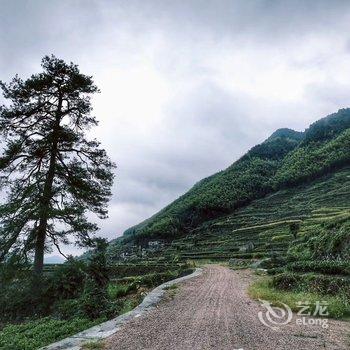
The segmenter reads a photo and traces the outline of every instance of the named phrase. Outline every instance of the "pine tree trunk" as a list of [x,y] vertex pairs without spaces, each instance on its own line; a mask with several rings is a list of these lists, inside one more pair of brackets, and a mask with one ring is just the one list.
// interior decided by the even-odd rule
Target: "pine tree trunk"
[[46,236],[46,228],[43,223],[43,225],[39,225],[35,247],[34,269],[34,274],[37,275],[41,275],[43,271],[44,261],[45,240]]
[[53,138],[52,145],[50,153],[50,159],[48,172],[46,178],[44,185],[43,194],[41,198],[40,209],[40,217],[39,224],[37,229],[35,249],[34,265],[33,270],[35,275],[39,276],[42,274],[44,265],[44,257],[46,234],[49,215],[49,208],[52,197],[52,189],[54,177],[55,176],[56,160],[58,149],[59,131],[61,116],[62,103],[62,99],[60,96],[58,103],[58,107],[56,115],[56,122],[54,126],[53,133]]

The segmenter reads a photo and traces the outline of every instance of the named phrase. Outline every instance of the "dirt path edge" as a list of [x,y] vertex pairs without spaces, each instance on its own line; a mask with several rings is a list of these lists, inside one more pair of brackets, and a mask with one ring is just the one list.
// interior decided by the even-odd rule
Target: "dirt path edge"
[[138,317],[156,306],[160,301],[164,295],[165,289],[170,286],[201,275],[203,271],[201,268],[196,268],[193,273],[167,282],[160,285],[147,294],[141,304],[129,312],[119,316],[113,319],[100,324],[83,331],[64,339],[41,348],[38,350],[76,350],[81,349],[81,347],[85,342],[100,340],[108,337],[117,332],[121,326],[133,318]]

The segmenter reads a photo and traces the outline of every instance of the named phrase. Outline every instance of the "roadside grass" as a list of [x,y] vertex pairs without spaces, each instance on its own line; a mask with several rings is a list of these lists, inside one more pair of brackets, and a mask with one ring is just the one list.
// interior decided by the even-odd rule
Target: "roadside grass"
[[85,350],[101,350],[105,349],[105,345],[104,344],[101,340],[96,340],[98,341],[93,341],[87,342],[82,345],[82,349]]
[[120,313],[120,315],[124,314],[131,311],[132,310],[138,305],[140,304],[143,298],[144,297],[141,296],[125,300],[123,307]]
[[165,290],[175,290],[179,288],[180,287],[176,284],[171,284],[173,285],[167,286],[163,289]]
[[47,317],[17,325],[12,324],[4,327],[0,332],[0,349],[9,350],[21,349],[30,350],[38,349],[48,344],[65,338],[71,335],[93,326],[104,321],[100,319],[92,321],[87,319],[77,318],[70,320],[58,320]]
[[248,294],[254,299],[261,299],[269,301],[276,306],[281,306],[281,303],[287,304],[293,311],[299,311],[300,309],[297,304],[299,302],[310,302],[310,310],[313,315],[315,309],[315,303],[318,301],[325,301],[328,305],[327,310],[330,318],[343,319],[347,319],[350,315],[350,302],[345,297],[339,296],[329,296],[313,293],[282,291],[275,288],[271,285],[271,277],[264,277],[260,278],[249,287]]

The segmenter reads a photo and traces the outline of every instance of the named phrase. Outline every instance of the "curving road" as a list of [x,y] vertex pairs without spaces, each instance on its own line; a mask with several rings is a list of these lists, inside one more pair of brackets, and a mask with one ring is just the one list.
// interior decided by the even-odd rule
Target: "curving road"
[[273,330],[260,323],[257,312],[264,310],[259,303],[250,299],[246,291],[248,286],[255,277],[249,270],[238,270],[234,271],[220,266],[212,265],[207,267],[202,275],[181,284],[173,297],[168,290],[168,296],[155,308],[144,315],[125,324],[121,330],[107,340],[105,349],[114,350],[206,350],[212,349],[223,350],[241,349],[246,350],[317,350],[321,349],[334,350],[350,350],[346,336],[350,331],[350,323],[329,320],[329,329],[324,329],[319,326],[300,326],[295,323],[295,316],[289,324],[277,330]]

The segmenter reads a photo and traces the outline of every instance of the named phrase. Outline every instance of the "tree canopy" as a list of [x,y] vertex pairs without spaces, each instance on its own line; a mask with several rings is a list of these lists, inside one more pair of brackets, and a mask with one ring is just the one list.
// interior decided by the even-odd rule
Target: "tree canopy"
[[86,246],[91,243],[90,235],[98,229],[96,224],[88,221],[86,213],[90,211],[105,219],[107,215],[107,207],[113,181],[113,164],[97,140],[87,140],[85,133],[91,127],[97,125],[97,120],[91,113],[92,109],[90,96],[99,91],[93,82],[92,77],[81,74],[78,66],[72,63],[68,64],[62,60],[52,56],[45,56],[42,61],[43,72],[32,76],[24,81],[16,75],[10,83],[0,83],[3,94],[8,103],[0,107],[0,132],[3,144],[3,148],[0,160],[0,185],[2,190],[6,192],[6,201],[0,207],[1,232],[0,239],[0,261],[5,261],[14,256],[29,259],[34,255],[34,270],[40,274],[43,268],[43,259],[45,251],[55,245],[59,251],[61,244],[68,244],[72,238],[76,244]]

